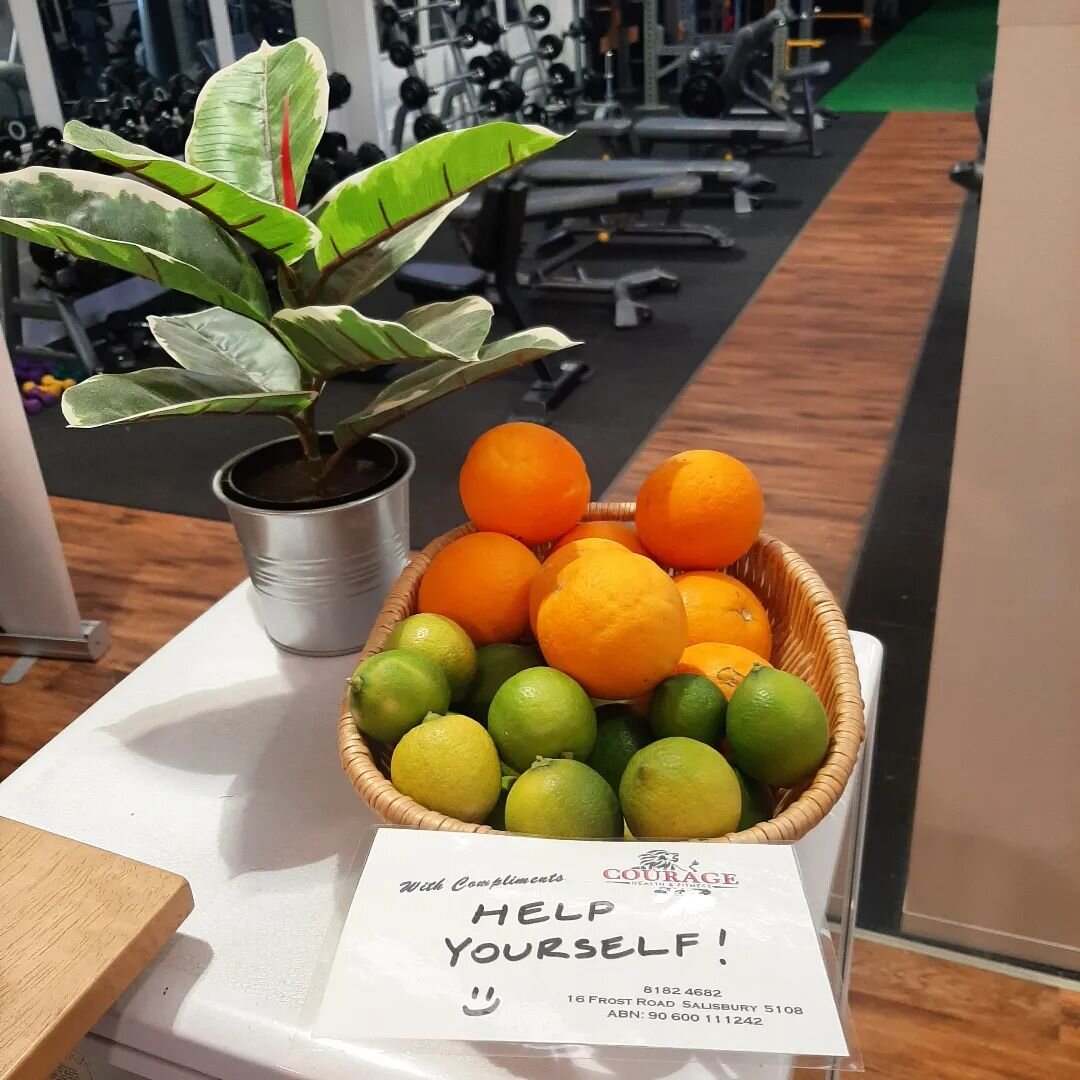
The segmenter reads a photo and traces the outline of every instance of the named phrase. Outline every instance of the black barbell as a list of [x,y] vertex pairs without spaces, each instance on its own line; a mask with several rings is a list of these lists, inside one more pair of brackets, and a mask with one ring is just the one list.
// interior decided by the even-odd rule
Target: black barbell
[[489,56],[473,57],[469,62],[467,72],[430,85],[420,77],[410,75],[403,80],[399,88],[399,98],[407,108],[422,108],[434,93],[447,87],[464,83],[470,83],[477,86],[485,86],[489,83],[503,77]]
[[391,64],[399,68],[408,68],[417,60],[421,59],[437,47],[456,45],[464,49],[470,49],[476,46],[478,40],[475,31],[467,25],[461,29],[456,37],[431,42],[425,49],[412,45],[405,41],[397,40],[389,44],[387,51]]
[[[455,123],[476,116],[481,116],[490,119],[513,112],[522,106],[524,99],[524,93],[516,83],[508,83],[501,86],[486,90],[482,96],[478,108],[455,114],[451,121]],[[415,120],[412,127],[414,137],[418,142],[450,130],[446,121],[431,113],[423,112]]]
[[546,29],[551,20],[550,10],[544,4],[536,4],[529,8],[526,17],[501,24],[493,17],[488,16],[481,19],[476,26],[476,31],[480,41],[490,45],[496,44],[501,36],[509,30],[519,26],[526,26],[536,30]]

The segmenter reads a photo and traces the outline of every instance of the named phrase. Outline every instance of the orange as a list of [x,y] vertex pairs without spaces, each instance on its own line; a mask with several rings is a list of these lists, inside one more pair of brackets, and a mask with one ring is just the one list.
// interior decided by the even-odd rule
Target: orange
[[507,534],[529,545],[536,545],[560,537],[577,523],[585,512],[590,498],[590,482],[582,456],[564,437],[546,427],[524,422],[504,424],[491,429],[479,437],[470,448],[459,477],[459,490],[466,513],[479,529]]
[[676,576],[674,581],[682,596],[687,614],[689,643],[712,642],[740,645],[767,659],[771,656],[772,635],[768,617],[762,604],[747,586],[733,577],[718,571],[693,571]]
[[608,521],[598,521],[579,524],[557,540],[552,549],[553,552],[559,550],[569,543],[588,538],[600,538],[613,541],[640,555],[649,555],[632,527],[618,522]]
[[526,546],[507,536],[490,532],[476,532],[454,541],[435,556],[420,583],[418,605],[419,612],[439,614],[459,624],[477,646],[503,642],[511,642],[521,637],[528,627],[528,598],[530,584],[540,568],[539,560]]
[[594,697],[610,700],[631,699],[646,693],[673,672],[686,643],[686,616],[680,595],[671,579],[652,560],[630,553],[606,550],[590,552],[570,562],[557,575],[556,585],[540,603],[536,621],[538,642],[548,663],[574,678]]
[[621,546],[605,539],[594,537],[580,540],[552,551],[542,565],[540,573],[533,578],[529,594],[529,621],[534,634],[536,629],[536,617],[541,601],[555,586],[559,571],[571,562],[590,551],[608,549],[626,551]]
[[676,454],[658,466],[647,476],[638,493],[636,517],[637,533],[650,553],[660,562],[680,570],[719,569],[734,562],[747,553],[760,530],[764,515],[763,495],[755,477],[746,465],[729,455],[710,450],[693,450]]
[[702,674],[714,682],[729,700],[735,690],[755,666],[773,667],[763,657],[739,645],[711,642],[703,642],[689,645],[679,659],[676,670],[681,673]]

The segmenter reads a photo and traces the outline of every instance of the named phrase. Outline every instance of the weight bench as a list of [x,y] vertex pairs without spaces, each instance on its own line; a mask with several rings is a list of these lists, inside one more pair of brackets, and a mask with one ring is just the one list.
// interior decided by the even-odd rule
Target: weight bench
[[[746,162],[723,158],[658,159],[635,156],[636,123],[631,119],[620,117],[579,122],[575,129],[577,133],[598,139],[606,151],[616,156],[612,159],[592,163],[599,168],[613,167],[649,169],[648,175],[663,175],[661,170],[686,171],[701,176],[705,191],[723,191],[725,183],[729,186],[736,213],[743,214],[750,212],[755,204],[757,195],[777,190],[775,183],[763,174],[751,170]],[[570,160],[549,159],[536,162],[526,168],[549,166],[553,172]]]
[[[684,202],[701,191],[701,178],[682,174],[676,176],[647,178],[616,183],[550,188],[528,188],[524,206],[524,220],[544,222],[549,228],[529,252],[531,267],[517,274],[519,283],[536,292],[610,295],[614,301],[614,325],[621,329],[631,328],[651,319],[651,309],[634,298],[650,291],[677,291],[679,283],[676,276],[655,266],[609,278],[591,277],[580,264],[574,264],[572,275],[558,275],[556,271],[599,243],[621,236],[671,236]],[[475,221],[486,207],[486,192],[473,192],[450,218],[465,226]],[[689,235],[702,236],[723,247],[732,244],[726,231],[703,225],[684,226]],[[624,220],[625,215],[636,217],[646,210],[667,208],[669,220],[663,225]]]
[[702,182],[702,191],[713,194],[728,193],[732,196],[736,213],[749,213],[752,208],[752,196],[746,185],[752,181],[752,171],[745,161],[717,159],[678,160],[630,158],[602,159],[569,159],[551,158],[524,165],[523,174],[529,182],[552,185],[606,183],[685,175],[698,176]]

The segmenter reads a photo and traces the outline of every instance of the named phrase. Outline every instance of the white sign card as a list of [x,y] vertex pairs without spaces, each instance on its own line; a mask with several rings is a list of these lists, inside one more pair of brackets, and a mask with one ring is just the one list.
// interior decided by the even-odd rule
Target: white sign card
[[637,1046],[845,1057],[848,1051],[792,847],[652,842],[570,841],[381,828],[376,831],[335,955],[314,1030],[315,1036],[358,1041],[394,1039]]

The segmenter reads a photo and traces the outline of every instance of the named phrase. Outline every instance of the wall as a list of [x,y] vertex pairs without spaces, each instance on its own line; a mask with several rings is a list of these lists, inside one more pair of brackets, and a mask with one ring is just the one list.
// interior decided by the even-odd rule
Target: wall
[[1080,99],[1080,2],[1076,0],[1002,0],[993,103],[920,775],[904,928],[933,938],[1080,970],[1080,656],[1080,198],[1080,132],[1074,103]]

